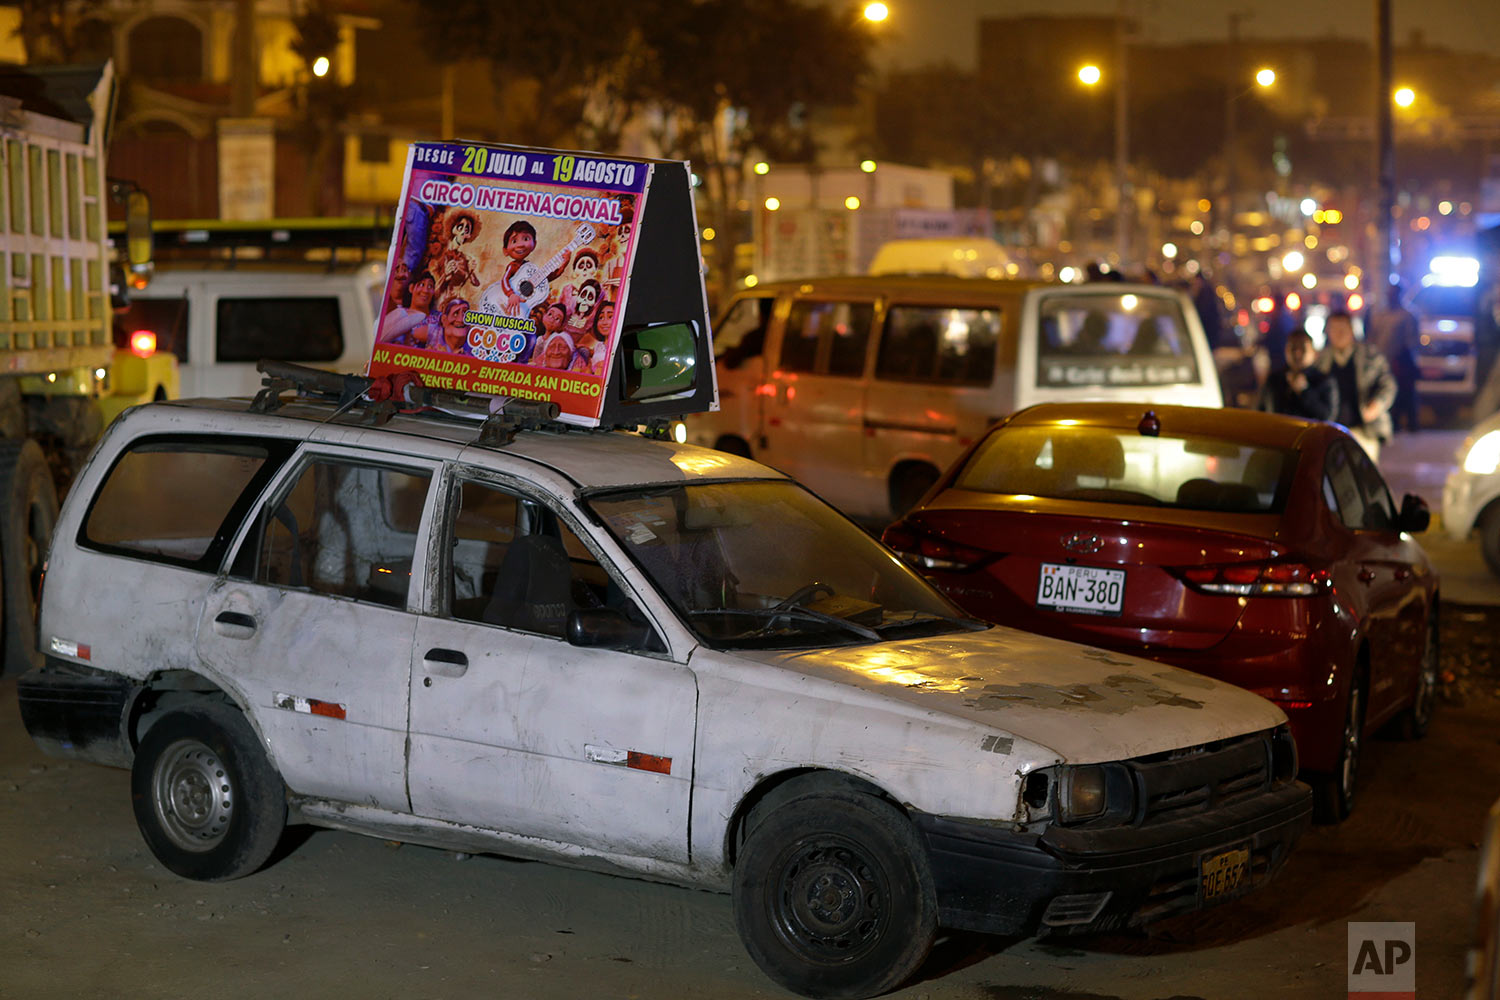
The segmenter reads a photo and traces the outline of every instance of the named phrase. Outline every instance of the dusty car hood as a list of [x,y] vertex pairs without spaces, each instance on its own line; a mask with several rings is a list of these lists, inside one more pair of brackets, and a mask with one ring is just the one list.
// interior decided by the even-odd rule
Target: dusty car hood
[[1280,708],[1254,694],[1203,676],[1155,662],[997,626],[985,631],[828,649],[788,651],[736,651],[736,655],[860,689],[982,725],[1045,746],[1065,760],[1082,763],[1122,759],[1270,728],[1286,720]]

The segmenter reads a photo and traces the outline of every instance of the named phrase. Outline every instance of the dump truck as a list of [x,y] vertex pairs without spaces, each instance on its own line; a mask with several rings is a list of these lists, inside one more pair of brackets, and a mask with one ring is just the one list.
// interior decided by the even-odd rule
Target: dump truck
[[[117,85],[111,63],[93,67],[0,68],[0,609],[0,673],[18,673],[39,662],[34,613],[60,495],[108,422],[131,404],[177,395],[176,361],[141,344],[117,350],[112,325],[114,306],[150,273],[149,199],[132,184],[108,179],[105,162]],[[129,237],[113,261],[106,220],[112,191],[125,203]]]

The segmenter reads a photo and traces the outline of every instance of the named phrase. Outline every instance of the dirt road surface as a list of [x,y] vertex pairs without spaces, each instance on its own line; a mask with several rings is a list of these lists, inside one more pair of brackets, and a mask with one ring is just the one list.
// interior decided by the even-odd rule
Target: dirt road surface
[[[747,958],[736,937],[727,896],[484,856],[469,858],[340,833],[294,827],[274,863],[256,875],[226,884],[196,884],[168,874],[148,853],[133,823],[126,771],[43,757],[19,726],[14,678],[0,683],[0,998],[162,998],[526,998],[568,1000],[784,997]],[[1416,921],[1418,997],[1459,997],[1483,813],[1500,788],[1500,678],[1495,667],[1500,611],[1453,607],[1445,631],[1445,664],[1454,678],[1429,738],[1419,743],[1370,742],[1356,814],[1342,826],[1313,828],[1276,881],[1260,892],[1215,910],[1162,923],[1146,934],[1044,942],[961,936],[944,940],[917,982],[894,995],[909,1000],[1170,1000],[1345,996],[1348,921]]]

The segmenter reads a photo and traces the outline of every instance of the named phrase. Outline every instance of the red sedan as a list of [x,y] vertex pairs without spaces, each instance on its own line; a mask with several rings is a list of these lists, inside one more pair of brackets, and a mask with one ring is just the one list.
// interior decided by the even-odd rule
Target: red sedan
[[1438,578],[1412,534],[1426,529],[1430,515],[1419,497],[1408,495],[1397,509],[1378,470],[1347,432],[1336,425],[1248,411],[1101,403],[1042,405],[1020,412],[994,428],[946,473],[920,504],[885,532],[884,541],[977,618],[1155,659],[1243,686],[1281,705],[1291,721],[1303,770],[1318,790],[1320,811],[1329,821],[1347,815],[1353,801],[1360,749],[1367,735],[1386,723],[1412,737],[1423,736],[1430,721],[1437,673]]

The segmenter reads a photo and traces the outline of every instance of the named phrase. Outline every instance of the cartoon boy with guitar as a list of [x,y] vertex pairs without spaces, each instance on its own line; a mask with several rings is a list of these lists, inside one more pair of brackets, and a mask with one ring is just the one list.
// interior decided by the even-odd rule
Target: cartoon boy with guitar
[[549,282],[556,279],[567,267],[574,249],[593,238],[593,229],[586,224],[580,225],[578,233],[570,244],[542,267],[528,260],[536,245],[536,230],[528,221],[516,220],[506,231],[503,238],[504,254],[510,258],[500,279],[485,289],[480,298],[481,311],[515,317],[527,317],[531,309],[547,299]]

